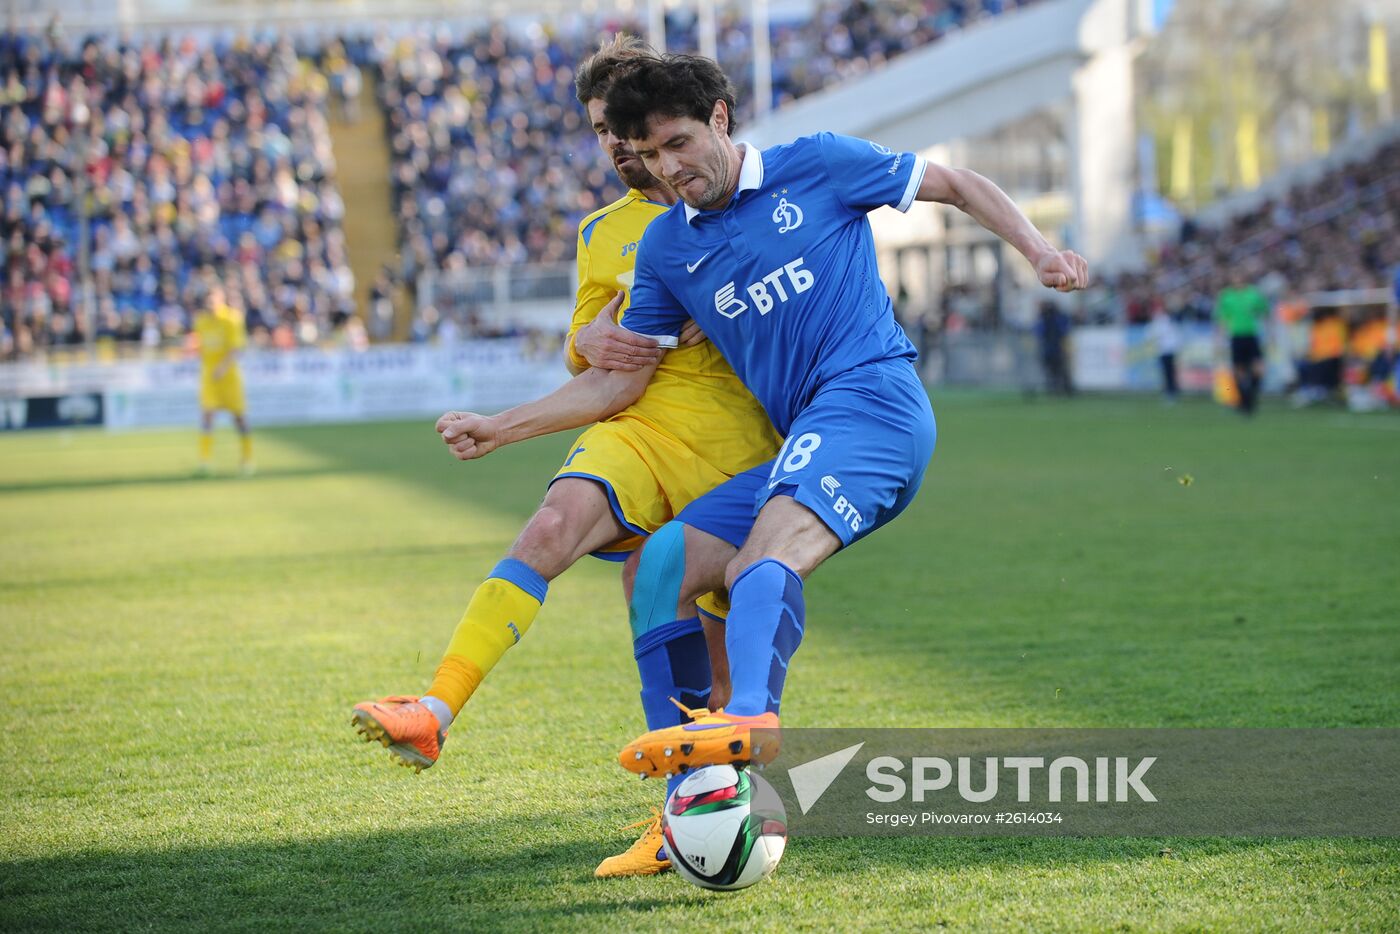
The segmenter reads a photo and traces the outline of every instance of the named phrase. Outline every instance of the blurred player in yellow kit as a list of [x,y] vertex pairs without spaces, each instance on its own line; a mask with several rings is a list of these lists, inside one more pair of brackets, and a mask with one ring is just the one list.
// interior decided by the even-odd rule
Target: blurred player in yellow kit
[[212,284],[196,315],[192,326],[198,341],[201,362],[201,385],[200,389],[201,431],[199,446],[199,468],[202,473],[209,471],[213,448],[212,424],[215,411],[228,410],[233,417],[240,438],[242,471],[247,474],[253,473],[252,446],[245,412],[246,406],[241,373],[238,364],[238,354],[246,344],[246,331],[243,315],[226,304],[222,286]]
[[[780,443],[767,415],[716,350],[692,325],[682,336],[682,347],[663,356],[655,342],[620,328],[614,321],[631,286],[637,246],[647,225],[677,201],[674,192],[648,173],[633,151],[606,129],[602,98],[614,74],[630,60],[657,55],[640,40],[619,36],[578,67],[575,89],[603,148],[629,190],[625,197],[582,220],[578,242],[579,287],[566,353],[576,386],[587,387],[589,412],[599,397],[616,398],[619,372],[659,366],[640,398],[581,435],[550,484],[545,499],[509,551],[475,592],[425,695],[395,696],[354,706],[353,722],[366,739],[382,742],[401,763],[420,770],[436,763],[449,726],[493,665],[527,632],[546,597],[548,583],[588,552],[620,561],[691,501],[736,474],[772,459]],[[678,535],[647,547],[669,557],[644,579],[624,573],[643,706],[649,728],[683,722],[671,696],[700,708],[724,701],[727,679],[722,632],[680,601],[686,542]],[[495,449],[484,437],[507,443],[516,433],[562,430],[590,423],[534,402],[488,417],[466,412],[447,412],[436,425],[459,459],[470,460]],[[651,874],[669,868],[656,816],[631,848],[599,865],[598,876]],[[703,611],[718,620],[726,607],[712,594]],[[469,440],[452,444],[464,427]],[[713,672],[709,646],[717,647]]]

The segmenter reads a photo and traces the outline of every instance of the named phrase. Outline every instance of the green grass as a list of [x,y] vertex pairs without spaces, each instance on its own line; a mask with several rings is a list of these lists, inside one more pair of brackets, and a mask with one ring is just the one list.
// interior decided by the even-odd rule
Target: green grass
[[[0,844],[0,929],[184,928],[243,929],[782,929],[1393,930],[1400,926],[1400,843],[1380,840],[1009,839],[796,839],[773,879],[740,895],[711,895],[668,877],[602,882],[590,878],[595,862],[630,840],[620,826],[643,816],[659,789],[630,780],[614,763],[615,748],[639,729],[635,674],[615,567],[589,559],[556,582],[538,623],[473,700],[437,767],[416,777],[353,736],[347,710],[358,699],[423,688],[471,590],[513,539],[567,445],[548,438],[466,466],[450,461],[426,422],[259,431],[259,477],[234,479],[231,437],[219,438],[224,477],[193,480],[194,434],[40,433],[0,438],[0,685],[6,703]],[[808,585],[808,635],[789,680],[784,721],[799,726],[1400,726],[1399,421],[1272,409],[1250,424],[1203,403],[1162,410],[1153,400],[1084,399],[1066,403],[955,395],[938,399],[940,446],[920,499],[902,519],[825,567]]]

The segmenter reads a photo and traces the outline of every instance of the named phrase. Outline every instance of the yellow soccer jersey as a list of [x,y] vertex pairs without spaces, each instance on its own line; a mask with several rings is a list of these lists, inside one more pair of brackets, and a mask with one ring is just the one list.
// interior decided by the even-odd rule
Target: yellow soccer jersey
[[242,315],[227,306],[222,306],[213,312],[200,314],[195,317],[194,330],[198,339],[202,365],[200,396],[200,407],[206,411],[224,409],[239,415],[243,414],[246,404],[240,371],[235,360],[229,363],[221,377],[215,377],[215,369],[226,361],[229,355],[246,344],[246,333]]
[[242,316],[232,308],[221,306],[210,313],[203,313],[195,316],[194,329],[198,339],[203,371],[208,376],[232,352],[240,349],[246,345],[245,327]]
[[[594,477],[608,484],[621,519],[636,532],[652,532],[689,501],[731,476],[774,457],[781,442],[763,408],[744,386],[713,344],[707,341],[695,346],[668,350],[641,398],[627,409],[583,435],[558,475]],[[587,363],[572,347],[577,330],[591,322],[614,295],[631,287],[637,248],[647,224],[669,208],[633,190],[620,200],[583,219],[578,240],[578,295],[567,346],[573,364],[586,368]]]

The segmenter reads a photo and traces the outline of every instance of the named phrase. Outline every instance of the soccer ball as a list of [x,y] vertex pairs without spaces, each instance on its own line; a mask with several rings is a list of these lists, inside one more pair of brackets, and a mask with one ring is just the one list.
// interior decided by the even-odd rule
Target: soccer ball
[[690,772],[668,799],[661,819],[666,851],[680,877],[696,885],[715,890],[739,890],[762,880],[776,868],[786,846],[786,813],[774,787],[746,768],[718,764]]

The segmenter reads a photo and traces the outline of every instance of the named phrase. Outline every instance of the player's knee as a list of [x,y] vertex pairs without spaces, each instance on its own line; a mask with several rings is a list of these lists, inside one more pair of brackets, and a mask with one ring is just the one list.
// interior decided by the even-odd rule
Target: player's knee
[[686,563],[677,602],[687,605],[692,604],[697,600],[707,594],[718,589],[718,581],[723,572],[716,566],[709,566],[713,563],[696,559],[700,557],[688,550]]
[[710,533],[702,531],[687,524],[684,528],[686,550],[685,555],[685,571],[680,596],[681,603],[689,604],[714,591],[722,591],[726,564],[738,552],[735,547]]
[[725,586],[731,590],[738,578],[751,568],[765,561],[773,561],[805,580],[816,565],[806,556],[798,552],[771,551],[766,553],[738,554],[726,565]]
[[725,575],[725,585],[726,589],[732,590],[733,584],[744,571],[761,559],[752,557],[741,553],[730,560],[726,566]]
[[555,508],[547,505],[541,507],[526,526],[511,550],[510,556],[524,561],[542,573],[547,569],[565,559],[575,545],[576,531],[569,528],[570,524],[567,515]]

